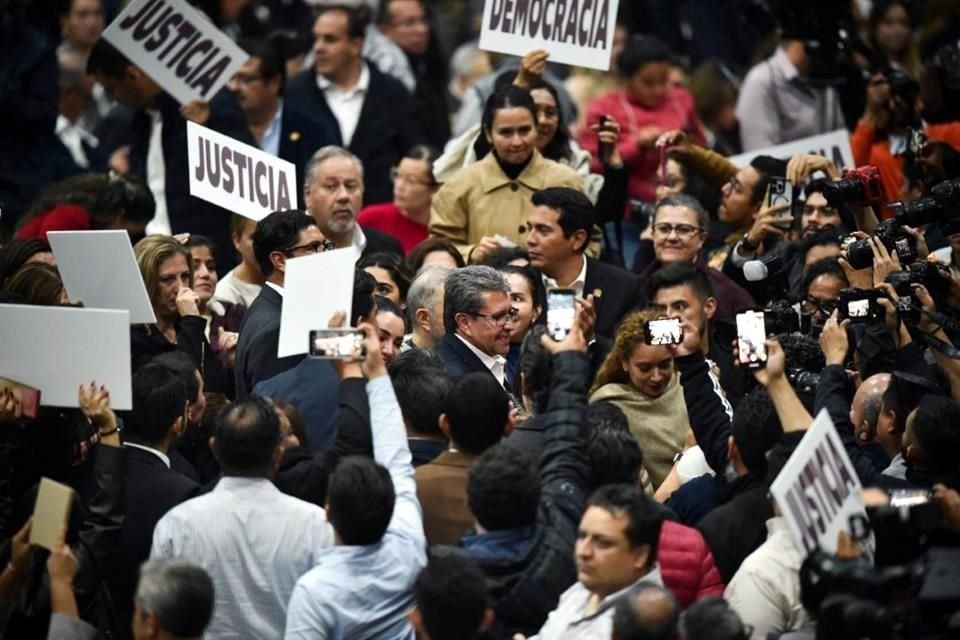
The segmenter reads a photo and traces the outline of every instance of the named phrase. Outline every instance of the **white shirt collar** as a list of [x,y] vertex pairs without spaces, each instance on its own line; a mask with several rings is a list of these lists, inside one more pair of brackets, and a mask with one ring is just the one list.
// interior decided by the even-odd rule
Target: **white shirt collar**
[[469,350],[480,359],[483,364],[494,376],[501,384],[504,384],[506,359],[499,355],[491,356],[480,350],[468,341],[458,334],[453,334],[467,346]]
[[278,293],[281,298],[285,297],[284,296],[284,290],[282,286],[276,284],[266,280],[265,284]]
[[130,442],[125,442],[123,446],[140,449],[151,453],[158,457],[165,465],[168,469],[171,468],[171,464],[169,456],[158,450],[148,446]]
[[317,85],[320,90],[325,92],[333,90],[338,91],[344,94],[351,94],[359,92],[365,93],[368,90],[370,81],[370,73],[366,62],[361,61],[361,72],[357,84],[353,87],[346,90],[342,90],[334,85],[331,81],[321,74],[316,74],[316,79]]
[[[568,288],[574,289],[577,296],[582,298],[585,285],[587,269],[587,260],[585,256],[581,254],[582,266],[580,271],[577,276]],[[560,286],[557,281],[549,277],[544,274],[543,277],[544,286],[547,288],[554,288]]]
[[796,66],[792,63],[783,47],[778,47],[776,51],[770,60],[771,64],[779,68],[784,78],[787,82],[791,82],[799,77],[799,71]]

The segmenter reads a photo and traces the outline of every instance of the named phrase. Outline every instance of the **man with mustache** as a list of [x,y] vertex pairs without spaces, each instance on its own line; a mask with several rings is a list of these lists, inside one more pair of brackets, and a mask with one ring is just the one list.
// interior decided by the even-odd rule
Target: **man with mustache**
[[387,234],[371,229],[362,229],[357,222],[357,215],[362,206],[364,190],[364,174],[362,162],[349,151],[341,147],[331,145],[319,149],[310,160],[305,169],[304,202],[308,212],[314,219],[326,238],[334,242],[337,248],[356,247],[358,258],[372,253],[385,252],[403,255],[403,249],[399,240]]

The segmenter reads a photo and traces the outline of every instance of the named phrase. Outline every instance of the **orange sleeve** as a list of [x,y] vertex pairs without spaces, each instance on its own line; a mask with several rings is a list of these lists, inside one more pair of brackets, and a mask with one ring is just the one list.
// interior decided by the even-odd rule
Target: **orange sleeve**
[[862,166],[870,163],[871,150],[875,141],[876,129],[865,124],[860,120],[851,137],[850,142],[855,165]]

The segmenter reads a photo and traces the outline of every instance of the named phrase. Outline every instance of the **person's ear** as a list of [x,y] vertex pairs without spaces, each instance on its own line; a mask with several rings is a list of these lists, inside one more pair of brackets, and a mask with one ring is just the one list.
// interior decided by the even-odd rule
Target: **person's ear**
[[181,415],[173,423],[170,431],[175,439],[179,438],[185,430],[185,426],[186,420],[185,416]]
[[450,423],[448,417],[446,413],[441,413],[438,419],[438,428],[444,435],[449,441],[450,438]]
[[911,467],[918,468],[922,468],[924,464],[922,453],[919,448],[913,444],[909,444],[904,451],[904,458]]
[[283,273],[285,270],[286,256],[282,252],[278,251],[274,251],[268,256],[273,266],[274,270]]
[[651,546],[648,544],[644,544],[639,546],[634,552],[633,568],[638,571],[644,571],[653,564],[654,560],[651,556]]
[[424,308],[418,308],[414,314],[414,324],[424,331],[429,332],[431,327],[430,312]]
[[586,230],[582,229],[577,229],[570,237],[570,245],[573,251],[578,252],[588,244],[590,240],[589,236]]
[[538,305],[533,305],[533,314],[531,320],[531,328],[536,322],[539,318],[542,311],[542,307]]
[[712,297],[708,297],[703,304],[704,314],[708,320],[712,320],[716,313],[718,304],[716,298]]
[[493,143],[492,135],[491,130],[485,127],[483,129],[483,133],[487,142],[492,145]]
[[469,316],[465,313],[457,313],[454,317],[455,322],[457,329],[465,335],[469,336],[470,334]]

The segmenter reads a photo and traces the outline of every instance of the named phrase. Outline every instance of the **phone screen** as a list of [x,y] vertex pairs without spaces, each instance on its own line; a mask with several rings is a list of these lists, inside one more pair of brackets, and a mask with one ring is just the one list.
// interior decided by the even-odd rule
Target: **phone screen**
[[571,289],[549,289],[547,295],[547,332],[556,341],[561,341],[570,333],[575,317],[575,291]]
[[683,337],[683,332],[678,318],[671,318],[667,319],[660,319],[648,321],[645,326],[646,340],[649,345],[654,346],[663,346],[681,344]]
[[752,368],[765,366],[767,359],[767,355],[765,342],[766,336],[764,315],[763,311],[746,311],[736,315],[739,358],[741,364]]
[[353,361],[363,360],[366,356],[366,352],[363,342],[365,337],[362,331],[354,328],[314,330],[310,332],[309,345],[309,357],[317,359],[323,359]]

